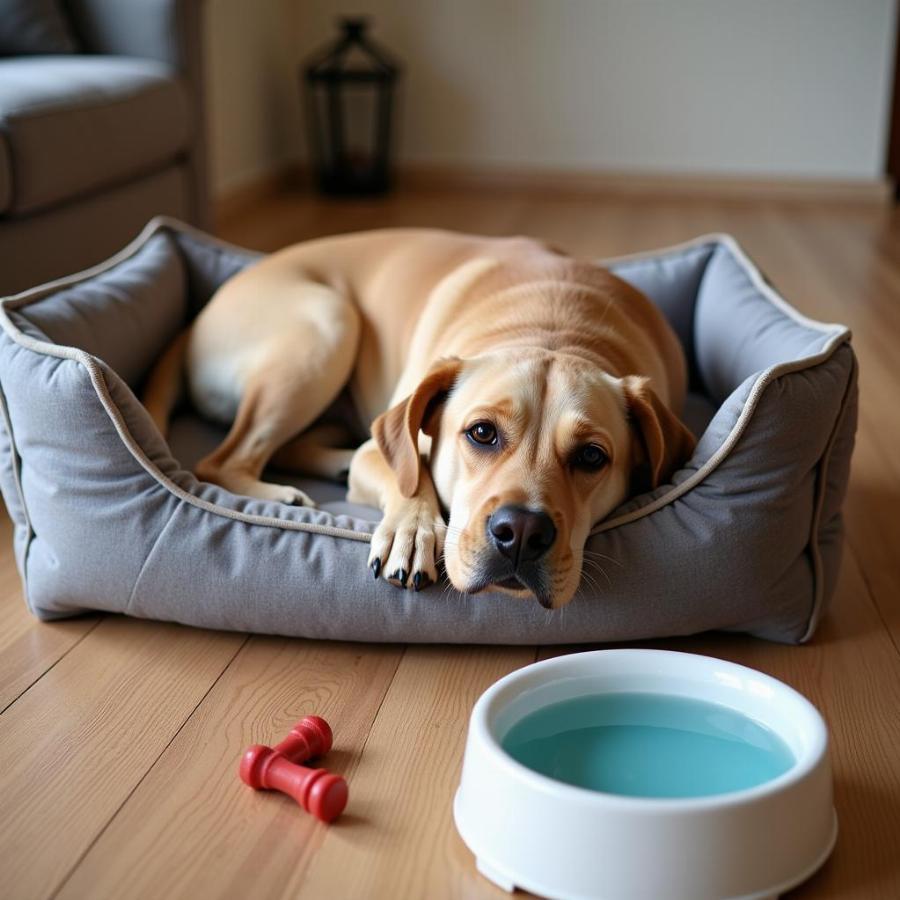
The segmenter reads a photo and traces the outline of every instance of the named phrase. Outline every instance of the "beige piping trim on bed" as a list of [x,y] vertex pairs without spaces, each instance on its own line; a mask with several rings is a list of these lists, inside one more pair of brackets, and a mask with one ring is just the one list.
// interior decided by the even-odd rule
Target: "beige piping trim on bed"
[[[246,251],[205,235],[195,229],[164,217],[158,217],[150,222],[136,239],[109,260],[75,275],[66,277],[0,301],[0,325],[17,344],[36,353],[77,362],[86,369],[99,399],[123,442],[136,460],[157,482],[181,500],[211,513],[251,524],[327,535],[367,543],[371,541],[371,534],[343,528],[246,513],[215,504],[186,491],[164,474],[150,459],[129,431],[120,410],[112,399],[102,371],[94,358],[82,350],[41,341],[21,332],[8,317],[6,309],[18,309],[37,301],[51,293],[101,274],[134,254],[157,232],[169,228],[195,234],[206,242],[244,253]],[[13,441],[11,425],[9,440]]]
[[745,402],[740,415],[726,438],[706,462],[692,475],[655,500],[630,512],[603,521],[592,529],[591,534],[597,534],[634,521],[652,513],[678,499],[701,482],[726,459],[744,432],[757,407],[763,393],[772,382],[783,375],[815,366],[827,360],[839,345],[850,339],[850,331],[843,325],[822,323],[808,318],[792,307],[765,282],[757,268],[729,234],[709,234],[669,248],[662,253],[650,251],[601,260],[604,265],[613,265],[617,263],[665,258],[705,244],[719,243],[727,247],[747,273],[754,287],[774,305],[801,325],[826,333],[831,333],[832,337],[818,354],[770,367],[759,374]]
[[[37,301],[62,288],[71,286],[101,274],[134,255],[156,233],[167,229],[193,235],[206,244],[241,253],[248,252],[170,217],[155,217],[132,242],[108,260],[81,272],[31,289],[0,301],[0,325],[13,341],[36,353],[76,361],[87,369],[97,395],[123,442],[140,465],[160,484],[181,500],[211,513],[251,524],[326,535],[363,542],[371,542],[371,534],[342,528],[245,513],[212,503],[184,490],[155,466],[128,430],[120,411],[112,399],[102,373],[95,359],[84,351],[37,340],[21,332],[8,317],[7,310],[21,308]],[[729,454],[743,433],[766,387],[781,375],[815,366],[829,358],[838,345],[850,339],[850,331],[841,325],[820,323],[804,316],[792,307],[765,282],[757,269],[728,234],[710,234],[658,251],[649,251],[601,260],[606,265],[624,262],[665,258],[704,244],[719,243],[727,247],[747,272],[754,286],[779,309],[802,325],[834,335],[819,353],[803,359],[774,366],[761,373],[754,385],[732,430],[711,458],[691,476],[652,502],[623,515],[603,521],[591,531],[592,536],[638,520],[673,502],[704,480]]]
[[810,541],[815,579],[813,604],[811,608],[806,630],[800,639],[800,643],[805,643],[812,637],[818,625],[823,611],[824,597],[821,554],[819,536],[822,510],[827,490],[828,477],[833,447],[845,417],[848,406],[848,398],[857,380],[858,364],[854,359],[851,373],[834,427],[827,443],[818,467],[818,481],[810,532]]
[[771,302],[783,312],[804,326],[824,332],[840,331],[849,334],[849,329],[839,323],[825,323],[806,317],[787,302],[767,283],[756,266],[730,234],[714,232],[665,248],[661,251],[643,251],[598,260],[599,264],[609,266],[621,263],[636,262],[644,260],[657,260],[677,255],[692,248],[710,244],[720,244],[726,246],[747,272],[754,286]]
[[[150,459],[130,432],[119,409],[112,398],[102,372],[95,359],[87,353],[73,348],[48,345],[29,336],[19,333],[18,343],[31,350],[60,358],[73,360],[81,364],[87,370],[96,393],[120,437],[132,455],[155,480],[180,499],[211,513],[252,524],[322,534],[370,543],[372,537],[367,533],[331,526],[299,522],[275,517],[250,514],[215,504],[186,491],[164,474]],[[54,347],[56,352],[45,348]],[[2,325],[6,330],[6,320]]]
[[785,374],[810,368],[827,360],[838,346],[849,338],[848,332],[835,334],[819,354],[800,360],[771,367],[760,374],[754,384],[744,404],[742,411],[727,437],[707,461],[690,476],[654,501],[622,515],[602,521],[591,530],[592,536],[634,521],[652,513],[676,500],[695,487],[717,468],[728,456],[743,434],[754,413],[763,393],[772,382]]
[[[683,495],[705,479],[729,454],[742,435],[768,385],[782,375],[817,365],[829,358],[837,347],[850,339],[850,330],[841,325],[821,323],[806,317],[789,304],[765,281],[757,268],[729,234],[707,235],[669,249],[667,253],[641,253],[605,260],[606,264],[672,256],[703,243],[719,242],[727,247],[748,274],[755,288],[781,311],[805,327],[833,334],[818,355],[778,365],[760,373],[749,394],[740,415],[726,438],[709,460],[689,478],[656,500],[632,512],[602,522],[591,531],[592,535],[635,521],[654,512]],[[824,598],[823,568],[818,538],[818,530],[825,494],[828,466],[832,449],[847,409],[847,399],[855,376],[851,374],[834,426],[819,464],[819,476],[808,545],[811,551],[813,575],[813,602],[806,628],[799,642],[807,642],[814,632],[821,616]]]
[[[167,230],[178,231],[197,237],[205,243],[219,247],[224,250],[244,254],[255,252],[225,241],[201,231],[188,224],[167,216],[158,216],[153,218],[131,242],[111,257],[93,266],[76,273],[54,280],[7,297],[0,299],[0,309],[19,309],[62,289],[100,275],[136,254],[156,233]],[[19,333],[13,324],[13,332]],[[14,333],[5,329],[14,338]]]

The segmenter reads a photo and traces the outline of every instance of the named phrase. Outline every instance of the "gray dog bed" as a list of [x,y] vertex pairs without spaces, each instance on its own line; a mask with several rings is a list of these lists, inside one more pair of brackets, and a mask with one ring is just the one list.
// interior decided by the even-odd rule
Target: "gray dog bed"
[[730,238],[713,235],[676,248],[607,262],[613,270],[648,294],[665,312],[686,347],[692,385],[686,417],[700,438],[695,455],[670,483],[630,501],[597,527],[588,543],[592,561],[573,603],[551,614],[536,605],[500,595],[462,596],[441,583],[421,593],[401,591],[372,578],[365,559],[378,511],[345,503],[341,487],[317,482],[298,482],[322,504],[318,511],[249,499],[196,480],[188,467],[222,435],[186,411],[177,418],[167,445],[135,396],[155,359],[225,279],[258,257],[173,221],[159,219],[118,256],[93,269],[5,300],[0,305],[0,419],[0,486],[15,527],[15,550],[29,608],[45,620],[97,609],[212,628],[323,638],[375,641],[518,643],[598,642],[728,629],[788,643],[809,639],[834,588],[841,551],[841,504],[846,486],[856,420],[856,365],[846,328],[806,320],[773,291]]

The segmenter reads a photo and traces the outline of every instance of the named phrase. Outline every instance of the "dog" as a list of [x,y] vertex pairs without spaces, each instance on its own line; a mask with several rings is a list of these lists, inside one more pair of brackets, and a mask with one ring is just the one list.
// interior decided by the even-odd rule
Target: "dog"
[[[348,478],[348,500],[381,508],[383,516],[373,535],[368,563],[375,577],[417,592],[436,580],[440,557],[452,586],[468,594],[492,590],[535,599],[548,610],[567,605],[579,585],[586,541],[592,527],[632,494],[659,486],[690,457],[696,441],[678,416],[686,393],[686,365],[679,341],[658,309],[640,292],[595,263],[576,260],[530,237],[489,238],[428,229],[389,229],[312,240],[276,252],[225,281],[191,326],[165,353],[148,380],[143,401],[163,435],[185,379],[194,405],[205,417],[231,427],[224,441],[195,467],[197,477],[238,494],[286,503],[315,505],[300,489],[260,480],[268,464],[321,478]],[[339,434],[310,426],[348,385],[357,412],[371,428],[371,438],[354,450],[341,448]]]

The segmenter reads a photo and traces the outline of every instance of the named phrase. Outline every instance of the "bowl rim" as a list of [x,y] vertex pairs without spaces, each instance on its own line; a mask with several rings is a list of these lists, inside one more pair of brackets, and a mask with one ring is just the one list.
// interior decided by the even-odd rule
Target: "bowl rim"
[[[828,752],[828,732],[823,717],[816,707],[801,693],[780,680],[750,667],[702,654],[646,648],[613,648],[567,654],[527,665],[508,674],[492,684],[477,700],[470,718],[470,737],[478,737],[484,750],[494,763],[527,785],[545,793],[549,790],[571,801],[605,805],[620,810],[656,814],[719,809],[750,804],[780,792],[802,781],[821,765]],[[516,760],[504,750],[488,722],[498,695],[521,679],[532,676],[536,670],[551,672],[571,664],[572,660],[609,659],[611,655],[665,660],[678,666],[680,660],[700,660],[704,663],[726,668],[737,674],[763,681],[791,702],[805,708],[810,718],[809,751],[785,772],[758,785],[733,791],[696,797],[637,797],[604,792],[565,783],[531,769]]]

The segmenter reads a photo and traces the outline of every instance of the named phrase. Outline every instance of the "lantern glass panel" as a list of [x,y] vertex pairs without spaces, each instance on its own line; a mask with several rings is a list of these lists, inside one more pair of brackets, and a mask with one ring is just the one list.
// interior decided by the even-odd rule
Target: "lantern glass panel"
[[345,164],[352,173],[361,173],[377,164],[377,92],[372,85],[362,84],[346,84],[342,90]]
[[327,193],[358,194],[383,192],[389,186],[392,95],[399,69],[387,52],[373,44],[366,35],[366,23],[360,20],[347,20],[342,23],[343,35],[310,63],[306,69],[308,126],[319,187]]

